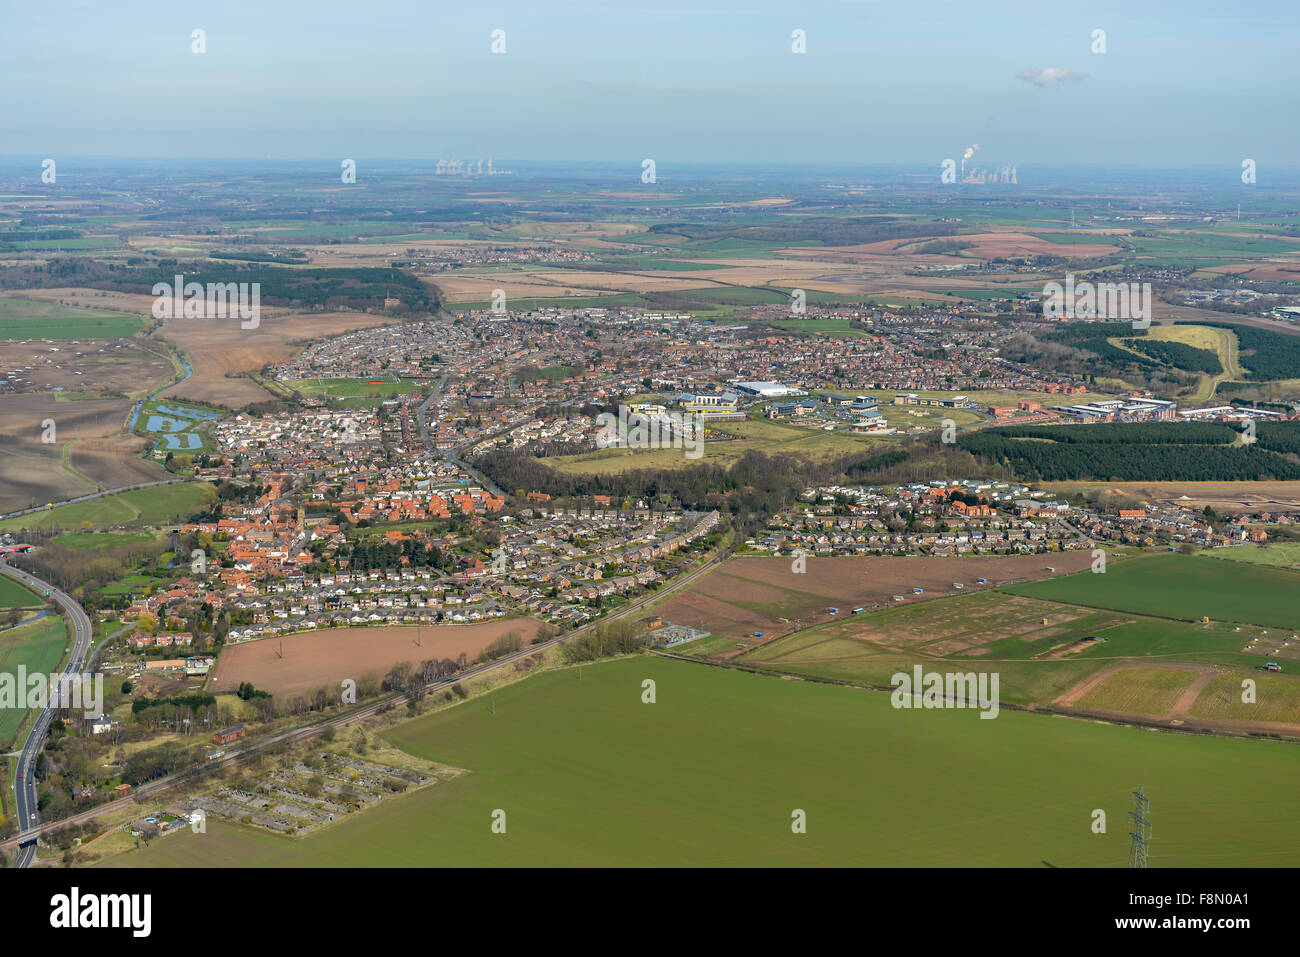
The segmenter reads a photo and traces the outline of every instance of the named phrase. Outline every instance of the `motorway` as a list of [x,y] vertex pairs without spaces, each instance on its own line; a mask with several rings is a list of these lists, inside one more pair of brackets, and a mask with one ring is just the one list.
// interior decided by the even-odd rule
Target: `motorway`
[[[35,835],[40,832],[34,767],[55,714],[54,707],[47,707],[35,719],[19,754],[15,794],[16,824],[19,828],[20,851],[14,863],[19,867],[29,867],[35,856]],[[89,617],[79,603],[50,584],[34,577],[0,560],[0,573],[26,585],[40,594],[49,589],[49,597],[61,607],[67,621],[73,625],[74,638],[69,657],[63,669],[64,674],[76,673],[82,670],[90,649],[93,631]]]
[[[571,640],[606,622],[619,619],[636,612],[695,581],[726,560],[732,551],[729,546],[694,570],[680,577],[666,587],[629,604],[626,608],[553,639],[524,649],[427,685],[427,692],[431,694],[505,666]],[[317,723],[285,731],[257,741],[209,763],[205,767],[215,770],[236,765],[253,755],[272,748],[298,743],[330,727],[337,729],[386,710],[403,697],[403,692],[394,692],[367,705]],[[131,805],[193,778],[195,772],[189,771],[166,776],[137,788],[132,796],[118,799],[81,813],[46,824],[36,824],[5,845],[28,841],[14,864],[20,867],[30,866],[35,855],[35,837],[44,832],[73,824],[86,824],[101,816],[125,810]],[[23,752],[23,763],[30,766],[45,734],[34,727]],[[35,807],[35,788],[27,771],[24,780],[31,792],[25,799],[30,809]],[[0,564],[0,571],[18,578],[22,573]],[[84,619],[84,610],[68,599]],[[41,717],[48,729],[48,713]],[[32,582],[38,581],[27,576],[24,580]],[[33,738],[38,742],[33,750]]]

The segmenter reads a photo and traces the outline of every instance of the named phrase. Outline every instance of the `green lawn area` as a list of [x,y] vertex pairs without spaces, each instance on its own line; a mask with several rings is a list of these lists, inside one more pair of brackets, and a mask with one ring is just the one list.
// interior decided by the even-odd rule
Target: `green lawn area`
[[[894,710],[886,694],[764,677],[663,659],[640,657],[540,675],[453,708],[399,726],[389,738],[414,754],[469,769],[471,774],[389,802],[301,840],[280,838],[210,819],[206,834],[179,833],[111,859],[110,864],[146,866],[1043,866],[1125,867],[1128,848],[1126,818],[1132,792],[1142,785],[1158,815],[1149,857],[1153,866],[1300,865],[1300,828],[1293,811],[1300,770],[1291,746],[1279,742],[1177,735],[1006,711],[990,722],[968,710]],[[1104,808],[1111,824],[1106,834],[1091,833],[1092,811]],[[657,704],[642,704],[642,680],[656,681]],[[807,833],[791,833],[792,812],[806,812]],[[492,814],[506,812],[506,834],[491,833]]]
[[56,304],[0,297],[0,339],[19,340],[35,338],[52,339],[116,338],[132,335],[140,330],[143,320],[139,317],[110,311],[64,306]]
[[37,595],[21,584],[6,576],[0,576],[0,608],[18,608],[39,606],[43,604],[45,599]]
[[1131,558],[1099,575],[1089,572],[1007,587],[1006,591],[1038,598],[1184,620],[1209,619],[1294,628],[1300,628],[1300,573],[1281,568],[1223,561],[1202,556],[1162,553]]
[[[32,623],[0,632],[0,675],[16,675],[19,666],[25,666],[28,674],[48,674],[56,671],[63,657],[68,638],[67,631],[62,618],[52,615]],[[0,745],[11,740],[21,725],[26,709],[12,708],[0,708]]]
[[209,483],[177,483],[129,491],[0,521],[0,531],[53,526],[76,528],[87,522],[94,527],[117,525],[143,525],[163,523],[187,516],[213,497],[214,489]]

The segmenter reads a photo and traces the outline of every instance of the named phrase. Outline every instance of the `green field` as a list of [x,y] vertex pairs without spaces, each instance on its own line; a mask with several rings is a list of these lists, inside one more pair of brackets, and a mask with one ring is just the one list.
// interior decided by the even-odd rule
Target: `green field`
[[23,240],[14,242],[13,246],[18,249],[32,251],[40,250],[61,251],[118,249],[122,245],[119,239],[115,237],[81,237],[77,238],[54,240]]
[[[1080,657],[1036,661],[1008,658],[983,658],[933,659],[922,654],[885,650],[874,644],[829,634],[826,627],[817,627],[771,642],[741,656],[738,660],[745,665],[874,688],[889,687],[893,673],[909,670],[916,663],[932,664],[939,660],[960,671],[997,672],[1000,676],[1001,701],[1022,706],[1052,701],[1102,666],[1101,662]],[[697,649],[688,645],[685,653],[694,654]]]
[[1002,287],[1000,288],[981,288],[953,289],[945,291],[945,295],[982,301],[1015,300],[1022,294],[1032,294],[1037,296],[1042,294],[1041,288],[1023,287]]
[[1207,553],[1208,557],[1245,563],[1295,568],[1300,568],[1300,542],[1282,542],[1264,545],[1220,548]]
[[1068,245],[1081,244],[1117,245],[1116,238],[1110,235],[1087,230],[1079,232],[1034,232],[1030,234],[1051,243]]
[[426,384],[428,380],[407,378],[396,379],[390,375],[371,378],[316,379],[296,380],[289,383],[293,389],[305,396],[340,398],[379,396],[386,397],[415,390]]
[[[469,769],[471,773],[294,841],[209,819],[207,834],[179,833],[111,859],[108,864],[146,866],[974,866],[1126,866],[1129,793],[1143,786],[1156,814],[1149,860],[1153,866],[1294,866],[1300,863],[1300,828],[1293,811],[1300,770],[1294,746],[1282,743],[1169,734],[1007,711],[992,721],[958,710],[894,710],[886,694],[770,678],[662,659],[635,658],[540,675],[445,711],[401,725],[389,738],[417,755]],[[1108,833],[1091,833],[1092,814],[1098,807],[1108,812]],[[641,681],[656,680],[657,704],[641,704]],[[807,814],[807,834],[791,833],[793,810]],[[491,815],[506,811],[507,833],[492,834]]]
[[0,531],[33,528],[49,528],[55,525],[64,528],[77,528],[88,522],[93,527],[158,524],[186,517],[211,498],[214,488],[207,483],[174,483],[115,494],[0,521]]
[[[57,670],[67,644],[68,636],[62,617],[48,616],[38,621],[0,632],[0,674],[16,674],[19,666],[25,666],[29,674],[48,674]],[[0,708],[0,744],[10,741],[18,730],[26,713],[25,709]]]
[[867,334],[862,325],[853,325],[848,318],[831,318],[829,319],[807,319],[765,320],[764,324],[788,331],[812,335],[830,336],[841,338],[859,338]]
[[17,608],[41,606],[44,602],[44,598],[37,595],[19,583],[6,576],[0,576],[0,608]]
[[78,531],[60,535],[54,541],[74,551],[88,551],[100,548],[149,542],[156,538],[153,534],[146,532],[84,532]]
[[1084,573],[1008,587],[1007,592],[1051,600],[1184,620],[1210,619],[1300,629],[1300,573],[1280,568],[1222,561],[1205,557],[1163,553],[1133,558],[1110,568],[1106,574]]
[[1185,265],[1195,262],[1203,266],[1213,265],[1220,260],[1228,262],[1254,261],[1271,256],[1300,253],[1300,244],[1293,240],[1270,237],[1252,237],[1207,232],[1168,234],[1157,237],[1130,237],[1140,260],[1156,262],[1168,262]]
[[102,310],[87,309],[16,299],[0,298],[0,340],[48,339],[118,338],[133,335],[143,326],[140,317]]

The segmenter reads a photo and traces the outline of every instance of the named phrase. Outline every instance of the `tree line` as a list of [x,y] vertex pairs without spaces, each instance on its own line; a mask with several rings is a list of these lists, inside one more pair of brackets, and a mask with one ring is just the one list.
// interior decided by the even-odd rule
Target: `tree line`
[[[1235,439],[1235,431],[1227,426],[1208,424],[1135,425],[1101,424],[1066,427],[1012,427],[979,431],[959,438],[959,445],[985,461],[1004,464],[1028,481],[1300,481],[1300,466],[1277,453],[1257,445],[1226,445],[1222,438]],[[1186,441],[1176,442],[1169,429],[1187,430]],[[1100,431],[1096,441],[1089,441],[1088,433]],[[1133,430],[1125,436],[1115,430]]]

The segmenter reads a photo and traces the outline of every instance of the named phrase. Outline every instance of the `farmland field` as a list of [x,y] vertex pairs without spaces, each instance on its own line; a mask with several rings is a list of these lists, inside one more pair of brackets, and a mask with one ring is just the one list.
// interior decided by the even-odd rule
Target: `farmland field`
[[1133,558],[1101,575],[1086,573],[1055,580],[1013,586],[1007,589],[1013,593],[1064,602],[1185,620],[1210,619],[1294,628],[1300,627],[1300,574],[1286,569],[1219,561],[1204,557],[1164,553]]
[[[1300,771],[1292,746],[1278,742],[1175,735],[1011,712],[987,722],[968,710],[894,710],[885,694],[763,677],[662,659],[634,658],[541,675],[398,727],[386,737],[414,755],[468,769],[471,773],[428,790],[393,799],[383,814],[359,815],[304,839],[278,838],[213,820],[206,834],[180,833],[106,860],[116,866],[798,866],[1125,866],[1129,842],[1122,826],[1094,835],[1089,827],[1095,807],[1120,822],[1139,784],[1161,815],[1150,852],[1151,866],[1294,866],[1300,863],[1300,828],[1292,809]],[[491,814],[498,808],[508,815],[505,835],[491,833]],[[641,681],[656,681],[657,704],[641,704]],[[807,834],[791,833],[793,810],[807,814]],[[1223,813],[1246,802],[1250,814]]]
[[0,576],[0,608],[19,608],[39,606],[44,602],[43,598],[37,595],[18,582],[6,576]]
[[[1087,573],[959,595],[941,593],[936,600],[890,604],[879,610],[781,623],[762,639],[709,640],[683,647],[679,654],[869,687],[887,687],[893,673],[940,659],[962,669],[1000,675],[1002,701],[1032,708],[1053,707],[1119,718],[1155,718],[1167,725],[1219,731],[1254,731],[1300,737],[1300,681],[1288,674],[1270,675],[1262,670],[1266,660],[1280,662],[1286,672],[1300,667],[1300,644],[1274,626],[1272,608],[1285,608],[1290,580],[1272,581],[1273,569],[1200,560],[1229,570],[1262,571],[1262,580],[1192,580],[1198,603],[1223,602],[1259,591],[1265,612],[1254,623],[1172,617],[1161,602],[1159,574],[1149,577],[1156,587],[1126,591],[1133,577],[1145,581],[1143,568],[1154,558],[1161,569],[1182,556],[1159,554],[1129,559],[1100,576]],[[1257,708],[1200,713],[1190,707],[1210,679],[1241,687],[1243,680],[1267,681],[1280,692]],[[1089,592],[1087,601],[1065,588],[1087,578],[1125,586],[1117,591]],[[710,629],[727,636],[726,626]],[[1206,571],[1194,562],[1192,574]],[[728,590],[743,595],[737,584]]]
[[75,528],[87,523],[95,527],[115,525],[151,525],[187,517],[213,495],[212,486],[205,483],[175,483],[110,495],[0,521],[0,531],[30,528],[47,528],[57,525],[64,528]]
[[[48,674],[56,670],[63,657],[68,635],[62,618],[51,615],[37,621],[0,632],[0,674],[16,674],[19,666],[24,666],[29,674]],[[0,708],[0,744],[10,741],[18,730],[26,711],[18,708]]]
[[1220,513],[1290,510],[1300,507],[1300,482],[1241,481],[1237,482],[1074,482],[1042,483],[1045,489],[1069,496],[1077,492],[1100,493],[1110,498],[1161,502],[1199,510],[1208,505]]
[[[94,492],[96,481],[111,487],[162,477],[166,474],[154,464],[135,457],[131,444],[140,441],[120,435],[131,405],[123,400],[104,400],[57,402],[51,396],[30,393],[4,396],[0,404],[0,514]],[[44,441],[50,421],[53,425],[53,443]]]
[[1160,716],[1171,710],[1180,697],[1197,680],[1197,673],[1193,671],[1152,668],[1127,668],[1116,672],[1078,699],[1080,705],[1087,708]]
[[281,695],[308,693],[326,685],[337,686],[344,678],[358,679],[366,673],[382,675],[401,662],[419,663],[428,659],[456,658],[463,651],[471,661],[494,640],[510,631],[520,632],[525,648],[542,624],[534,619],[503,619],[490,622],[428,626],[330,628],[228,645],[220,656],[208,688],[215,693],[234,690],[243,681],[252,682],[257,688]]
[[1257,687],[1255,702],[1243,702],[1242,685],[1238,676],[1224,675],[1214,677],[1204,688],[1190,709],[1192,715],[1210,718],[1270,722],[1294,722],[1300,711],[1300,682],[1277,675],[1265,674],[1256,677]]
[[0,297],[0,339],[106,339],[130,336],[141,330],[142,321],[139,317],[101,309],[73,307],[58,304]]
[[101,548],[144,543],[154,541],[156,536],[147,532],[92,532],[78,531],[64,534],[55,539],[59,544],[75,551],[87,551]]
[[1208,557],[1245,563],[1294,568],[1300,568],[1300,542],[1284,542],[1258,546],[1221,548],[1208,553]]
[[[1047,555],[955,557],[863,557],[807,558],[805,573],[794,573],[790,558],[736,557],[656,610],[668,620],[733,638],[743,638],[760,631],[767,637],[830,619],[829,607],[837,607],[841,616],[849,617],[853,608],[894,603],[893,596],[900,593],[908,605],[939,596],[957,594],[956,582],[971,590],[1051,575],[1049,564],[1061,574],[1087,567],[1092,559],[1084,550]],[[988,585],[978,585],[977,578],[987,578]],[[924,589],[920,596],[912,592],[917,587]]]
[[44,603],[45,599],[6,576],[0,576],[0,609],[31,609]]

